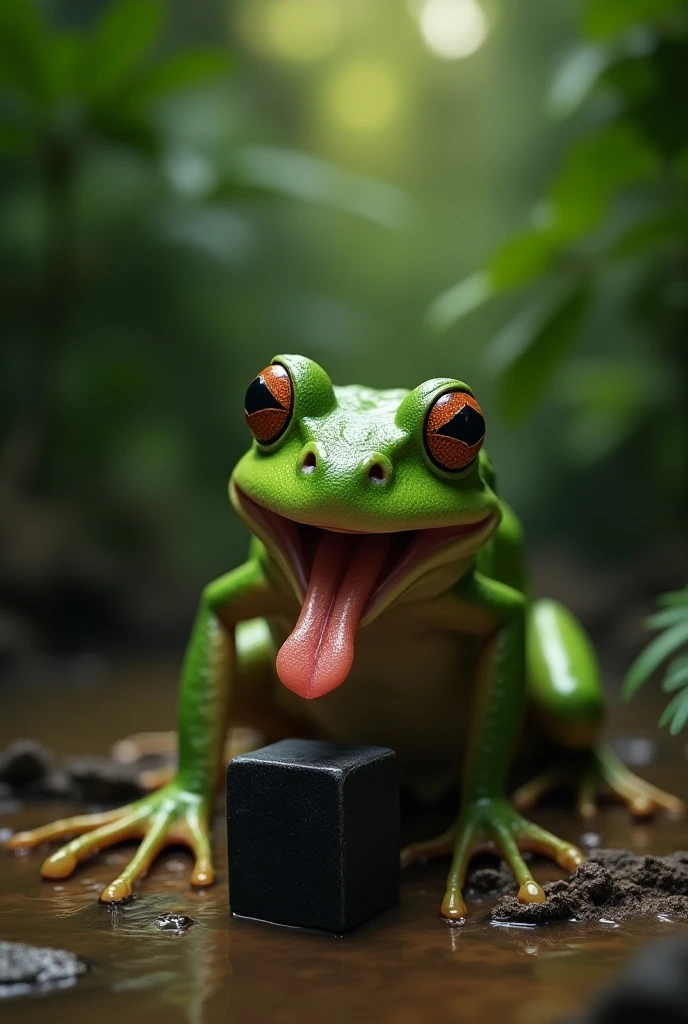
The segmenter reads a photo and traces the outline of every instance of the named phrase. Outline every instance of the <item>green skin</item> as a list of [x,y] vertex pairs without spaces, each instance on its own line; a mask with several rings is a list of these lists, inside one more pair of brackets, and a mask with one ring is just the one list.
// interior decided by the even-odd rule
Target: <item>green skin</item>
[[[441,837],[402,850],[403,864],[454,852],[441,911],[446,920],[461,921],[466,912],[462,891],[470,858],[477,850],[494,849],[512,866],[523,902],[546,899],[523,858],[523,851],[538,851],[570,871],[584,859],[578,850],[520,815],[566,777],[577,786],[579,811],[593,815],[600,784],[642,816],[660,808],[679,811],[682,803],[633,776],[599,740],[604,704],[598,669],[588,638],[572,615],[555,601],[529,599],[520,523],[497,495],[491,463],[484,450],[466,470],[450,473],[437,468],[426,452],[422,433],[428,408],[439,395],[457,387],[471,393],[459,380],[434,379],[409,392],[333,387],[323,369],[299,355],[276,358],[289,371],[293,384],[294,410],[286,432],[272,445],[253,444],[237,465],[230,481],[230,496],[237,512],[255,534],[248,561],[204,589],[182,671],[179,722],[179,765],[175,779],[128,807],[98,815],[84,815],[15,836],[9,845],[17,849],[70,835],[77,835],[43,863],[44,877],[66,877],[89,853],[132,835],[142,840],[134,859],[100,896],[106,902],[127,898],[158,852],[171,841],[188,843],[196,857],[191,883],[204,886],[214,881],[208,826],[221,769],[227,723],[256,716],[285,722],[285,729],[336,741],[381,743],[397,750],[403,783],[423,799],[433,799],[459,784],[463,800],[454,826]],[[354,666],[344,684],[313,701],[283,687],[275,673],[275,648],[292,632],[305,592],[274,524],[305,523],[316,536],[322,529],[384,535],[461,525],[468,527],[399,579],[358,628]],[[527,704],[538,729],[561,747],[562,761],[521,789],[510,804],[504,786]],[[382,467],[382,479],[371,479],[371,466]],[[306,456],[316,467],[304,471]]]

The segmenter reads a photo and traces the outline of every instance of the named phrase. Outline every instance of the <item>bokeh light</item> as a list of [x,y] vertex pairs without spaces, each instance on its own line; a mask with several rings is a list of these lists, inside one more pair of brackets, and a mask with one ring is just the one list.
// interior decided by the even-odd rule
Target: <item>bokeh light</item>
[[326,90],[327,114],[334,119],[338,126],[353,132],[372,133],[385,128],[397,119],[401,105],[401,90],[398,76],[388,64],[371,58],[352,61],[333,72]]
[[243,36],[253,49],[289,61],[306,63],[324,59],[334,48],[342,31],[342,10],[338,0],[265,0],[261,3],[256,0],[249,0],[238,16]]
[[419,25],[424,41],[433,54],[443,59],[452,60],[465,58],[477,51],[486,39],[488,31],[487,19],[482,8],[476,0],[426,0],[419,9]]

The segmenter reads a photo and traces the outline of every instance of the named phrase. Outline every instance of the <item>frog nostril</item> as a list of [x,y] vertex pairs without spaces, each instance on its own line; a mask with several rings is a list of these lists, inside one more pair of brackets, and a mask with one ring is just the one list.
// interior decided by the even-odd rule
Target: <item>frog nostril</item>
[[368,469],[368,475],[369,479],[376,483],[382,483],[386,481],[387,477],[387,473],[384,466],[378,462],[373,462]]
[[317,459],[315,453],[312,451],[308,451],[302,461],[301,470],[304,474],[308,475],[314,472],[317,464]]

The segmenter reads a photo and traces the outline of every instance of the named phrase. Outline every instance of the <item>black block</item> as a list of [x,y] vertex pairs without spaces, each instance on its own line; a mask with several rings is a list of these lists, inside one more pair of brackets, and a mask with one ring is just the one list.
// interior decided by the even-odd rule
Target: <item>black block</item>
[[356,746],[297,739],[282,741],[230,760],[227,770],[227,802],[230,896],[231,908],[234,914],[272,922],[344,933],[398,900],[400,839],[398,777],[395,752],[378,746]]

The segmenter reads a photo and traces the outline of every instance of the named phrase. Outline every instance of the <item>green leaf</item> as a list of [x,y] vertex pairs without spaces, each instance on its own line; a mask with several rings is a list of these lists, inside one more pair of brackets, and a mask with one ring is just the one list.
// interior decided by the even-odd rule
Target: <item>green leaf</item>
[[586,44],[578,46],[564,58],[556,73],[549,92],[548,105],[552,113],[559,118],[569,117],[585,100],[612,58],[612,49],[607,46]]
[[685,689],[674,697],[664,711],[659,721],[659,726],[662,727],[671,721],[670,728],[671,734],[675,736],[680,732],[688,720],[688,689]]
[[645,416],[665,407],[667,394],[671,393],[671,382],[663,368],[653,360],[642,358],[631,358],[626,351],[619,358],[593,356],[569,358],[566,373],[559,379],[556,398],[572,411],[563,429],[564,449],[572,461],[579,465],[590,465],[608,457],[629,439]]
[[445,331],[460,319],[488,301],[495,293],[491,283],[489,274],[483,271],[474,273],[435,298],[428,309],[426,315],[426,325],[429,329],[439,332]]
[[516,236],[503,245],[497,252],[488,265],[490,285],[493,292],[501,292],[517,288],[529,283],[549,270],[554,256],[560,245],[561,240],[558,232],[549,228],[541,230],[531,230]]
[[157,129],[149,120],[129,114],[125,116],[118,111],[106,109],[95,111],[88,122],[89,128],[94,134],[108,141],[128,148],[145,156],[154,157],[159,155],[161,150],[161,143]]
[[47,27],[34,0],[0,0],[0,83],[34,101],[42,102],[49,98],[49,81],[47,72],[48,36]]
[[391,229],[402,229],[407,227],[412,217],[413,205],[407,194],[391,185],[344,170],[307,154],[268,146],[245,146],[235,150],[230,171],[230,178],[225,187],[237,182],[271,194],[276,194],[346,211]]
[[252,246],[252,233],[247,223],[237,212],[226,205],[208,203],[201,206],[190,205],[182,211],[175,207],[171,212],[158,217],[155,223],[158,233],[167,242],[191,247],[208,257],[231,266],[239,264],[245,259]]
[[0,122],[0,154],[6,157],[20,156],[26,151],[29,145],[29,135],[23,126],[16,125],[4,122]]
[[688,230],[688,211],[674,210],[670,212],[655,215],[635,224],[618,237],[607,251],[608,256],[615,258],[633,257],[647,252],[653,255],[659,250],[668,246],[680,244],[684,241]]
[[688,642],[688,622],[682,621],[663,632],[649,643],[632,664],[623,682],[623,693],[626,698],[630,698],[661,664]]
[[546,229],[527,231],[506,242],[495,254],[485,270],[472,274],[435,298],[428,309],[426,316],[426,325],[432,330],[442,332],[498,294],[524,286],[548,271],[558,246],[557,234]]
[[679,0],[588,0],[584,21],[586,33],[593,38],[604,39],[619,35],[638,23],[655,23],[675,13],[681,12],[685,5]]
[[564,288],[559,288],[553,296],[534,301],[499,334],[487,351],[485,362],[499,377],[499,392],[503,414],[511,422],[517,421],[529,412],[540,397],[576,340],[590,300],[590,290],[587,282],[582,284],[567,282]]
[[660,84],[660,77],[653,61],[653,51],[656,37],[648,33],[647,45],[641,53],[626,53],[616,61],[610,64],[601,77],[600,84],[607,86],[610,90],[628,103],[642,101],[651,96]]
[[676,605],[684,605],[688,604],[688,585],[678,590],[665,593],[659,596],[657,600],[658,604],[664,607],[668,607]]
[[637,419],[627,411],[597,407],[589,407],[578,411],[572,419],[563,436],[563,449],[574,465],[581,466],[589,466],[607,459],[627,441],[637,424]]
[[615,123],[601,133],[583,139],[570,149],[562,167],[549,193],[553,211],[552,225],[563,238],[574,240],[588,233],[598,226],[618,192],[629,185],[646,181],[656,174],[660,166],[659,156],[653,148],[631,124]]
[[445,330],[493,296],[531,283],[551,271],[553,264],[567,245],[589,233],[597,227],[622,188],[650,177],[658,170],[659,160],[653,148],[631,125],[616,124],[590,138],[584,138],[570,150],[559,173],[540,208],[544,215],[544,223],[509,240],[495,254],[484,271],[470,276],[436,298],[430,307],[427,315],[428,325],[437,330]]
[[163,19],[163,6],[161,0],[117,0],[106,7],[87,48],[82,68],[82,81],[85,94],[91,102],[98,103],[109,98],[127,84],[151,50],[161,30]]
[[204,49],[190,49],[179,53],[157,63],[138,77],[131,94],[138,107],[166,95],[201,84],[227,75],[233,69],[233,61],[229,53],[222,50]]
[[49,56],[49,70],[52,88],[55,96],[69,96],[77,90],[78,85],[79,71],[84,58],[85,42],[83,36],[74,32],[66,32],[58,34],[52,39]]
[[662,684],[662,689],[666,692],[671,692],[685,685],[688,685],[688,654],[679,657],[670,662],[665,674]]
[[665,629],[679,622],[688,622],[688,608],[683,604],[678,604],[673,606],[665,608],[653,614],[646,619],[646,626],[651,629]]

